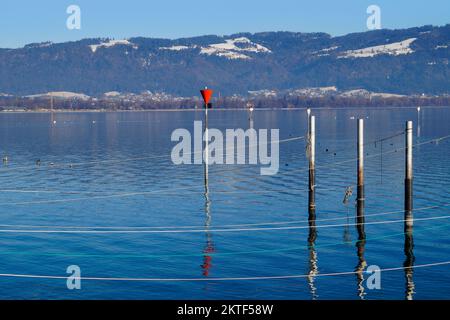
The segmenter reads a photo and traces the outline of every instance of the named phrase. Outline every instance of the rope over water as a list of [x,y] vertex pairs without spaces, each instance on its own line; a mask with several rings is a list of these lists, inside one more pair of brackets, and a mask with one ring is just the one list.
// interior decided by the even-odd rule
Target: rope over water
[[[311,274],[302,274],[298,275],[263,276],[257,277],[238,277],[216,278],[136,278],[126,277],[122,278],[106,277],[71,277],[74,279],[96,281],[117,281],[140,282],[203,282],[226,281],[239,281],[262,280],[273,280],[294,279],[311,277]],[[380,269],[379,272],[387,272],[434,267],[450,265],[450,261],[438,262],[411,266],[395,267]],[[67,280],[67,276],[36,275],[24,274],[1,273],[0,277],[24,278],[47,279],[60,279]],[[352,275],[361,273],[361,271],[347,271],[345,272],[325,273],[313,275],[316,277],[324,277],[348,275]]]

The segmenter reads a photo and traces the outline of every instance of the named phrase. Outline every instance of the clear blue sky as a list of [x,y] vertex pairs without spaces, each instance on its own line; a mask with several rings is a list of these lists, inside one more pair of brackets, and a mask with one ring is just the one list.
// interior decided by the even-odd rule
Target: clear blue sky
[[[240,32],[281,31],[314,32],[319,31],[337,35],[366,30],[367,8],[371,3],[382,7],[382,28],[404,28],[428,24],[439,25],[450,23],[450,0],[444,0],[311,0],[307,1],[297,0],[185,0],[70,0],[1,0],[0,5],[0,47],[6,48],[20,47],[27,43],[48,41],[61,42],[96,37],[126,38],[136,36],[174,38],[208,34],[224,35]],[[66,25],[66,8],[72,4],[80,5],[81,11],[81,30],[67,30]]]

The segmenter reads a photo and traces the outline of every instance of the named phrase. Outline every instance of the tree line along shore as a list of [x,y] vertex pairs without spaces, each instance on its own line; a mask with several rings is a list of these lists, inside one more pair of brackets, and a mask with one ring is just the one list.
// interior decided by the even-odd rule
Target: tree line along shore
[[[357,108],[366,107],[403,107],[426,106],[450,106],[450,96],[415,96],[393,97],[340,97],[332,96],[330,97],[258,97],[254,98],[232,97],[225,97],[214,99],[212,103],[214,108],[237,109],[253,108],[258,109],[282,109],[311,107],[312,108],[344,108],[353,107]],[[130,111],[149,110],[177,110],[202,108],[202,102],[198,97],[186,98],[177,98],[161,100],[143,99],[108,99],[102,98],[72,99],[41,97],[35,98],[6,96],[8,97],[0,97],[0,111],[48,111],[52,110],[71,111],[96,111],[100,110],[113,111],[126,110]]]

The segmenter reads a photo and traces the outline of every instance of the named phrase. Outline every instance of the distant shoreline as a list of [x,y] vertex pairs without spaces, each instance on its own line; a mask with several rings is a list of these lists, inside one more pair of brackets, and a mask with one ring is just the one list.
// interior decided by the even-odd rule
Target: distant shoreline
[[[202,112],[203,109],[187,108],[184,109],[180,108],[173,108],[169,109],[154,109],[132,110],[117,110],[97,109],[87,110],[83,109],[69,110],[64,109],[56,110],[45,109],[41,110],[8,110],[0,111],[0,114],[25,114],[30,113],[34,114],[69,113],[128,113],[151,112]],[[366,109],[377,110],[402,109],[417,109],[418,106],[391,106],[369,107],[313,107],[310,109],[319,110],[368,110]],[[264,111],[304,111],[308,108],[306,107],[297,108],[254,108],[253,112]],[[222,112],[233,111],[249,111],[248,108],[225,108],[217,107],[209,110]],[[419,106],[424,109],[450,108],[450,104],[449,106]]]

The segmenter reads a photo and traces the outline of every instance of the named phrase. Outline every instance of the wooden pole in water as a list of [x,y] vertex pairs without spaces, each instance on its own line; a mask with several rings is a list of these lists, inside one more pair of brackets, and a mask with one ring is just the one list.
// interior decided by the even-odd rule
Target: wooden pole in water
[[308,219],[309,223],[309,235],[308,240],[310,255],[310,270],[308,278],[308,281],[313,300],[317,299],[317,288],[314,283],[314,276],[318,273],[317,260],[317,255],[316,251],[314,247],[317,236],[316,224],[315,203],[315,133],[315,116],[311,116],[311,110],[308,108],[307,110],[308,122],[309,154],[309,202],[308,209],[309,215]]
[[309,177],[309,209],[314,211],[315,207],[315,116],[310,116],[309,121]]
[[413,216],[412,212],[413,208],[413,157],[412,151],[413,139],[413,121],[406,121],[406,127],[405,142],[406,146],[405,151],[405,228],[413,226]]
[[307,132],[309,138],[310,135],[310,125],[311,109],[309,108],[306,109],[307,117]]
[[356,244],[358,259],[357,273],[356,273],[358,284],[358,293],[361,299],[364,299],[365,289],[363,284],[364,278],[363,273],[367,263],[364,256],[366,239],[365,229],[364,208],[365,197],[364,190],[364,119],[358,119],[357,132],[357,159],[358,157],[357,166],[357,216],[356,220],[357,222],[358,240]]
[[407,121],[406,123],[405,146],[406,144],[405,153],[405,216],[404,221],[405,243],[404,250],[406,258],[404,264],[405,268],[406,290],[406,300],[412,300],[415,286],[413,279],[413,267],[415,258],[413,248],[414,248],[413,235],[413,160],[412,148],[413,142],[413,121]]
[[357,166],[357,216],[358,220],[357,223],[364,223],[364,203],[365,199],[364,190],[364,119],[358,119],[358,124],[357,128],[358,132],[357,145],[358,143],[357,150],[357,155],[358,159]]

